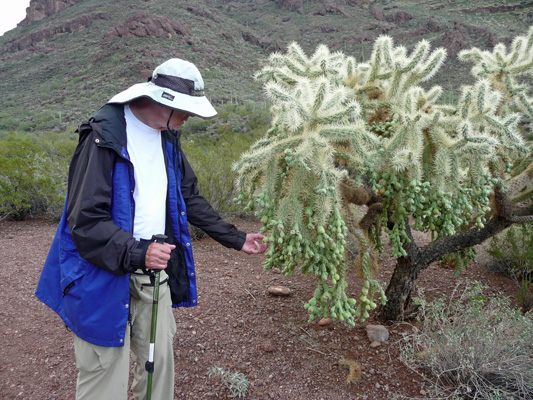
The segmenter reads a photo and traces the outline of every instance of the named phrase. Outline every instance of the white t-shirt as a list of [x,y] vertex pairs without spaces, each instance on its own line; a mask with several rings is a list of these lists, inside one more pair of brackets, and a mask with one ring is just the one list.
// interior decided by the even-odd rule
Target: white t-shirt
[[165,233],[167,187],[168,183],[161,138],[161,132],[146,125],[135,117],[128,104],[124,108],[125,113],[127,137],[127,150],[134,168],[135,187],[134,192],[135,211],[133,235],[136,239],[151,239],[152,235]]

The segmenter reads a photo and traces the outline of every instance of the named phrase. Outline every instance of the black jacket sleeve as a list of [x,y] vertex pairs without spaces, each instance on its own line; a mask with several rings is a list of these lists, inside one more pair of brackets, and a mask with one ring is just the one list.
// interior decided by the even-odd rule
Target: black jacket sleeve
[[212,207],[206,199],[201,195],[197,186],[198,181],[196,175],[182,151],[182,158],[183,178],[181,184],[182,194],[186,205],[188,222],[201,229],[218,242],[226,247],[241,250],[245,242],[246,237],[246,233],[238,230],[235,226],[224,221],[216,211]]
[[125,231],[116,225],[112,219],[110,212],[112,197],[112,172],[118,157],[117,153],[109,148],[99,146],[100,139],[98,133],[87,125],[80,126],[80,140],[72,159],[69,171],[67,210],[67,218],[72,237],[77,249],[82,257],[93,264],[115,275],[122,275],[132,272],[138,268],[144,268],[144,258],[148,243],[136,241],[132,234]]

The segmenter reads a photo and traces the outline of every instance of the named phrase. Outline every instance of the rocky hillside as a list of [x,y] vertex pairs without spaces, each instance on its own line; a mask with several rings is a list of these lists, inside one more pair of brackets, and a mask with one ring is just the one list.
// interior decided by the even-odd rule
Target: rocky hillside
[[509,44],[514,36],[524,33],[533,22],[533,1],[515,0],[500,1],[444,0],[210,0],[114,0],[31,0],[26,17],[17,28],[0,37],[0,89],[2,93],[0,116],[0,130],[58,130],[90,114],[115,93],[132,84],[146,79],[155,65],[171,57],[181,57],[195,62],[203,72],[208,95],[217,104],[232,102],[264,102],[260,89],[252,78],[270,52],[283,51],[291,41],[297,41],[309,54],[321,43],[364,60],[369,57],[373,40],[383,33],[392,36],[396,42],[411,47],[420,39],[429,39],[435,47],[442,46],[448,50],[449,58],[436,82],[452,90],[463,80],[468,79],[468,68],[453,59],[459,50],[473,46],[488,48],[501,41]]

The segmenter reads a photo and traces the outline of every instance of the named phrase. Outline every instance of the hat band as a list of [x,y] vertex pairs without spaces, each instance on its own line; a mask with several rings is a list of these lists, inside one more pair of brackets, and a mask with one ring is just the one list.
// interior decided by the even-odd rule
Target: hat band
[[204,90],[194,90],[194,81],[170,75],[158,74],[155,79],[151,81],[158,86],[170,89],[177,92],[191,96],[204,96]]

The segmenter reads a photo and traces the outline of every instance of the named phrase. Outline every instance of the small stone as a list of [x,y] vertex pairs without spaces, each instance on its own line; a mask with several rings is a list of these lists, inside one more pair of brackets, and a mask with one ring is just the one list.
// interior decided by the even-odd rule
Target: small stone
[[381,347],[381,342],[377,341],[373,341],[370,345],[370,347],[375,348],[379,347],[380,345]]
[[322,318],[318,323],[319,326],[326,326],[330,325],[333,321],[331,318]]
[[389,333],[386,327],[385,327],[381,325],[367,325],[366,327],[367,335],[370,341],[373,342],[383,342],[387,341],[389,337]]
[[14,235],[10,234],[8,234],[7,237],[7,239],[13,239],[16,237]]
[[264,343],[262,347],[263,351],[267,352],[268,353],[273,353],[275,350],[275,348],[271,341]]
[[272,273],[276,274],[280,274],[281,272],[281,270],[279,268],[275,267],[271,269]]
[[288,296],[291,294],[291,290],[289,288],[282,286],[272,286],[268,288],[268,293],[275,296]]

